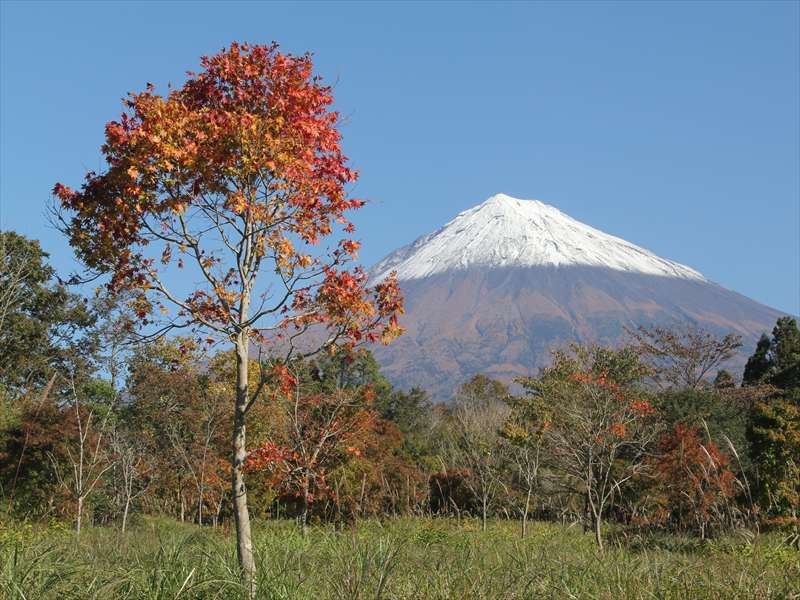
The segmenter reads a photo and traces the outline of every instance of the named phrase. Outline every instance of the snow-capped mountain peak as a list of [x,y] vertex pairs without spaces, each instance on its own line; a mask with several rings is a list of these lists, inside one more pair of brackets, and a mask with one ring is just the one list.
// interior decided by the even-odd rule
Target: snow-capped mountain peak
[[702,275],[689,267],[661,258],[649,251],[617,237],[601,232],[570,217],[554,207],[537,200],[520,200],[504,194],[496,194],[477,206],[461,213],[437,231],[422,237],[386,257],[371,269],[371,279],[376,282],[395,270],[400,280],[414,280],[449,271],[458,271],[477,267],[481,268],[593,266],[628,272],[705,281]]

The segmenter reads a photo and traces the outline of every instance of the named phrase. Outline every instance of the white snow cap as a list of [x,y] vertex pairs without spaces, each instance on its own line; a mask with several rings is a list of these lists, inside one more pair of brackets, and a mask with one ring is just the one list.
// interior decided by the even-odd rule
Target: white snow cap
[[622,271],[705,281],[702,275],[689,267],[661,258],[651,252],[617,237],[609,235],[571,218],[554,207],[536,200],[521,200],[502,194],[496,194],[481,204],[463,212],[436,232],[424,236],[392,253],[372,268],[370,280],[379,281],[392,271],[396,271],[400,280],[418,279],[449,271],[476,268],[531,267],[536,266],[596,266]]

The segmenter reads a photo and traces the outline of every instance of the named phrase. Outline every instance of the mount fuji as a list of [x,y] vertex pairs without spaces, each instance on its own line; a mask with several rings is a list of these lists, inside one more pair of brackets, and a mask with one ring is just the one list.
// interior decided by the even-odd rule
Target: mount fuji
[[641,325],[695,326],[719,333],[738,333],[743,339],[742,353],[731,366],[740,368],[762,332],[769,331],[782,313],[715,284],[693,269],[658,256],[645,249],[581,223],[545,203],[497,194],[475,207],[461,213],[443,227],[388,255],[368,272],[372,284],[395,271],[406,299],[406,313],[400,322],[408,331],[391,345],[374,350],[387,378],[400,387],[422,386],[439,400],[448,399],[459,385],[478,372],[506,381],[532,373],[548,363],[551,350],[572,342],[618,344],[625,338],[625,328]]

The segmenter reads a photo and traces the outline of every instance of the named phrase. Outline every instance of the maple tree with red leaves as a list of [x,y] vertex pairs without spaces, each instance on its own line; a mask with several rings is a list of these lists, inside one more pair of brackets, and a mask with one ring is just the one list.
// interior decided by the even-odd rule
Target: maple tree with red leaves
[[659,442],[659,457],[654,463],[654,475],[661,489],[660,510],[654,511],[656,516],[666,520],[672,520],[680,529],[695,528],[704,539],[711,524],[721,522],[728,502],[735,494],[736,477],[730,468],[728,455],[720,451],[714,441],[703,441],[699,428],[683,423],[677,423]]
[[303,531],[307,528],[309,513],[314,503],[327,499],[337,500],[328,478],[332,471],[362,453],[360,438],[369,433],[378,416],[370,406],[370,392],[368,388],[354,392],[350,390],[340,390],[330,393],[303,394],[297,387],[292,395],[278,399],[286,418],[285,432],[278,439],[265,442],[250,453],[245,464],[247,470],[264,471],[268,474],[272,488],[285,499],[295,498],[299,506],[298,521]]
[[[108,122],[102,151],[108,167],[101,173],[89,172],[78,191],[56,183],[57,215],[79,259],[96,275],[106,275],[110,292],[128,291],[138,323],[155,336],[176,328],[190,331],[210,344],[226,340],[236,348],[237,382],[231,474],[240,564],[249,590],[254,590],[255,574],[243,464],[247,455],[245,425],[247,412],[265,390],[289,391],[295,382],[282,366],[295,356],[328,348],[380,341],[387,343],[402,332],[396,318],[402,311],[402,299],[393,276],[369,290],[363,270],[350,267],[359,247],[345,213],[363,206],[364,200],[349,197],[346,187],[358,178],[342,152],[338,112],[332,110],[333,90],[313,74],[311,55],[282,54],[276,45],[233,44],[213,56],[201,58],[202,72],[189,74],[185,83],[162,97],[151,84],[143,92],[130,94],[120,120]],[[255,389],[248,387],[249,353],[253,343],[269,346],[270,368],[264,368]],[[310,329],[325,331],[324,340],[300,352],[295,341]],[[201,282],[184,294],[174,283],[177,270],[187,271],[183,281]],[[317,248],[324,239],[342,235],[324,251]]]

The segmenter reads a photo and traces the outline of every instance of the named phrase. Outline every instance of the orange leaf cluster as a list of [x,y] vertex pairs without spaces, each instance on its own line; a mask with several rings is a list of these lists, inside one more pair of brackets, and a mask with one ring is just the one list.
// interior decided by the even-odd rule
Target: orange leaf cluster
[[659,458],[653,462],[656,479],[660,484],[663,494],[660,500],[666,509],[660,513],[663,518],[668,518],[670,514],[683,526],[693,525],[704,531],[712,519],[717,517],[723,504],[735,495],[736,478],[730,468],[728,455],[722,451],[711,441],[703,442],[699,428],[678,422],[669,433],[663,436],[659,444]]
[[343,398],[335,395],[313,394],[302,398],[296,405],[290,405],[292,424],[280,445],[272,441],[263,444],[249,454],[245,466],[251,472],[267,472],[272,487],[280,494],[286,494],[303,499],[310,504],[316,499],[332,495],[328,482],[328,476],[332,469],[350,460],[361,456],[360,438],[371,430],[378,415],[368,408],[367,399]]
[[[214,55],[201,58],[201,73],[189,73],[186,82],[163,97],[150,85],[142,92],[129,94],[122,117],[106,124],[103,151],[108,168],[102,174],[88,172],[79,191],[58,183],[52,191],[69,216],[64,225],[79,258],[91,269],[110,274],[110,289],[130,289],[138,297],[137,314],[144,325],[150,308],[145,296],[161,294],[179,307],[183,325],[200,324],[230,335],[247,319],[238,313],[241,302],[253,288],[254,274],[262,269],[276,273],[289,293],[269,314],[287,314],[290,306],[295,314],[283,320],[282,327],[327,323],[341,329],[347,344],[356,344],[366,337],[387,341],[401,333],[396,317],[403,309],[396,283],[390,280],[369,291],[363,272],[345,270],[342,265],[357,255],[359,242],[342,238],[325,266],[301,246],[313,245],[332,234],[337,223],[349,235],[354,229],[344,213],[363,206],[364,200],[349,197],[345,188],[358,178],[342,151],[338,112],[332,110],[333,90],[313,74],[311,56],[282,54],[276,45],[233,44]],[[185,299],[166,292],[162,272],[174,262],[183,269],[191,259],[208,285]],[[231,251],[228,274],[218,272],[226,246]],[[153,254],[147,247],[153,243],[164,246]],[[213,240],[217,247],[203,247],[204,240]]]

